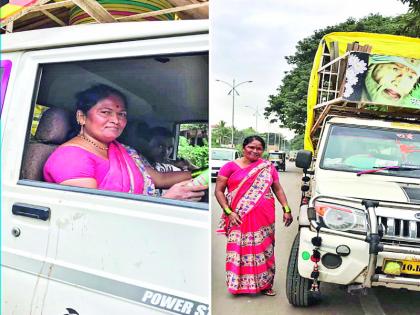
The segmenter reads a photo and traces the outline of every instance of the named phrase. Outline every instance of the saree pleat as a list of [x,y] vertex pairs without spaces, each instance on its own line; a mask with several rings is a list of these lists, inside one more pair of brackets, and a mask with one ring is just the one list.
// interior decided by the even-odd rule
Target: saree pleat
[[108,150],[109,170],[102,181],[98,186],[99,189],[109,190],[114,191],[135,193],[138,194],[143,193],[144,185],[144,177],[134,161],[130,156],[125,148],[121,144],[115,141],[110,144]]

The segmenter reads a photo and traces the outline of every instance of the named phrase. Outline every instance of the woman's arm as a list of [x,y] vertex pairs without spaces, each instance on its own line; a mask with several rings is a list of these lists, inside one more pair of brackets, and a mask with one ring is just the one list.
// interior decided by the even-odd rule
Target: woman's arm
[[216,180],[215,192],[215,196],[218,202],[222,209],[223,209],[230,206],[225,195],[225,191],[227,187],[227,184],[228,178],[219,175]]
[[[229,208],[231,210],[227,199],[225,195],[225,191],[227,187],[227,184],[228,178],[220,175],[216,178],[215,196],[219,204],[222,208],[223,209]],[[235,225],[240,225],[242,222],[238,214],[234,212],[229,213],[229,215],[225,210],[226,216],[227,214],[231,223]]]
[[176,184],[177,183],[191,179],[191,174],[192,173],[183,171],[169,172],[161,173],[150,167],[146,167],[147,172],[148,172],[157,188],[167,189]]
[[[288,204],[287,199],[282,187],[278,181],[274,181],[271,187],[276,197],[281,204],[283,208],[287,207],[290,211]],[[286,227],[290,225],[293,221],[293,217],[291,212],[289,211],[290,212],[284,212],[283,215],[283,223],[284,221]]]
[[74,179],[71,179],[65,180],[59,183],[62,185],[75,186],[85,188],[92,188],[96,189],[97,187],[97,183],[96,179],[92,178],[78,178]]
[[282,187],[278,181],[274,181],[271,187],[276,197],[282,206],[283,207],[287,206],[288,204],[286,196]]

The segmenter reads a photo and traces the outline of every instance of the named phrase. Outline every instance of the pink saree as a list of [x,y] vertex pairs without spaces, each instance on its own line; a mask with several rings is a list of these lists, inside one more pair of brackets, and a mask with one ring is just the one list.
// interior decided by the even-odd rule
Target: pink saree
[[149,182],[150,178],[147,173],[140,168],[127,151],[125,147],[116,141],[113,141],[109,146],[108,150],[109,170],[103,179],[98,185],[99,189],[138,194],[148,194],[146,185],[144,184]]
[[92,178],[96,180],[98,189],[139,194],[154,195],[154,185],[152,179],[146,170],[146,166],[141,157],[135,150],[124,146],[116,141],[110,143],[108,150],[108,159],[103,158],[81,147],[71,145],[58,147],[49,157],[45,164],[43,172],[44,178],[47,182],[57,183],[61,183],[67,180],[82,178]]
[[274,246],[275,202],[271,190],[273,180],[271,163],[261,159],[242,169],[238,168],[232,173],[227,182],[229,194],[228,199],[232,209],[240,216],[242,222],[241,226],[229,225],[229,220],[226,214],[222,216],[221,227],[227,237],[227,254],[226,259],[227,285],[228,289],[232,294],[255,293],[272,288],[275,270]]

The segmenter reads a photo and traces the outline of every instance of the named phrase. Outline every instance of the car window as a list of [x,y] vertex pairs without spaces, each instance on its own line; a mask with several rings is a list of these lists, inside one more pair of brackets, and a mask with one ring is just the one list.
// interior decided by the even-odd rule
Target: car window
[[187,160],[199,168],[208,167],[209,148],[208,139],[208,123],[201,123],[183,123],[179,125],[179,134],[178,145],[175,158]]
[[[176,157],[192,159],[199,167],[208,166],[208,53],[194,53],[194,54],[157,56],[69,62],[46,64],[40,64],[39,79],[39,89],[33,94],[37,96],[32,107],[31,120],[28,124],[27,139],[21,170],[20,179],[29,179],[42,182],[66,183],[67,178],[63,181],[51,177],[44,172],[44,168],[53,151],[71,139],[82,133],[79,119],[76,112],[76,94],[97,86],[107,86],[120,92],[126,100],[126,128],[132,125],[136,125],[135,131],[117,139],[135,161],[138,169],[142,175],[140,179],[144,181],[144,186],[138,194],[148,194],[153,197],[161,197],[151,189],[146,189],[155,183],[146,169],[151,166],[146,157],[148,148],[146,144],[142,145],[140,140],[144,138],[144,131],[138,126],[148,124],[147,128],[159,126],[174,126],[177,121],[200,121],[200,124],[183,124],[180,131]],[[109,158],[107,164],[101,164],[104,171],[110,169],[112,163]],[[89,161],[98,157],[90,156],[80,158]],[[96,168],[86,178],[90,178],[100,168]],[[101,177],[95,178],[99,189],[103,190],[99,184]],[[132,181],[132,172],[128,171],[128,178]],[[89,146],[92,139],[84,139]],[[127,167],[133,167],[130,159]],[[78,145],[69,145],[71,150]],[[130,191],[135,192],[131,186]]]

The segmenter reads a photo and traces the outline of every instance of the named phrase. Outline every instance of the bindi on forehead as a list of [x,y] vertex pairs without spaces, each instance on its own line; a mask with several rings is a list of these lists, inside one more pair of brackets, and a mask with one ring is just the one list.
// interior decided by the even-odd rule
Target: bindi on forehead
[[121,107],[125,107],[125,105],[123,99],[117,95],[113,95],[113,94],[99,101],[98,103],[100,103]]

